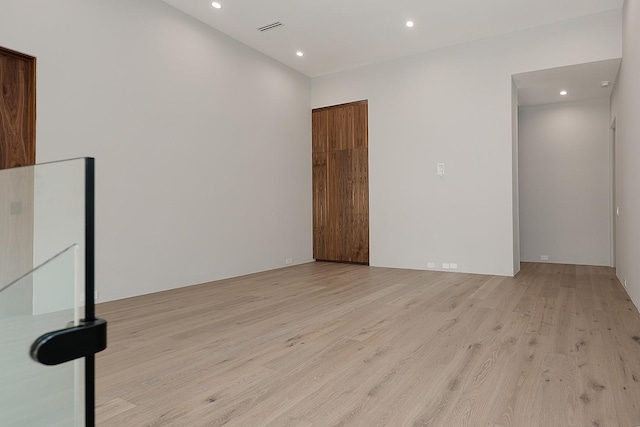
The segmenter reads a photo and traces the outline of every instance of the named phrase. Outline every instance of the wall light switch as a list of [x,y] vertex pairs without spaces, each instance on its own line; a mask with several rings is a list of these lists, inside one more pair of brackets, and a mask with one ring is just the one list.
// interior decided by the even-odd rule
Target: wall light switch
[[445,164],[443,163],[438,163],[437,166],[437,175],[440,176],[444,176],[445,173],[444,168]]

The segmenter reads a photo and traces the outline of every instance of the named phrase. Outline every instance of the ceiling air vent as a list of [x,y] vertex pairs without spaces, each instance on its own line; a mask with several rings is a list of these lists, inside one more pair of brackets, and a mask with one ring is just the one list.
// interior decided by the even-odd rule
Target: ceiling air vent
[[275,22],[258,28],[257,29],[262,32],[268,31],[282,26],[284,25],[280,22]]

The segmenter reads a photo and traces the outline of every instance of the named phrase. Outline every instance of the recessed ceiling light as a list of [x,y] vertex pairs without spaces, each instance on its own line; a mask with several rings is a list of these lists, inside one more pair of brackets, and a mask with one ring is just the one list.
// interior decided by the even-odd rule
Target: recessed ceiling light
[[297,51],[296,54],[299,58],[300,57],[304,56],[304,53],[301,51]]
[[611,82],[605,80],[600,83],[600,86],[603,88],[605,88],[609,86]]
[[407,21],[405,25],[410,28],[414,26],[414,22],[412,21]]
[[222,7],[222,5],[218,2],[214,1],[213,3],[212,1],[212,6],[217,9],[221,9]]
[[564,96],[567,95],[568,92],[566,90],[562,90],[561,92],[560,90],[560,95]]

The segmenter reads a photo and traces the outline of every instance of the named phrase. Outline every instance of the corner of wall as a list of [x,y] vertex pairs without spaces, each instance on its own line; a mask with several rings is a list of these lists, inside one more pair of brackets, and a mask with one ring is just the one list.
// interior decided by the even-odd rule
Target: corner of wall
[[511,97],[512,131],[512,197],[513,245],[513,275],[515,276],[520,270],[521,263],[520,252],[519,199],[519,174],[518,135],[518,89],[512,76],[511,81],[512,99]]

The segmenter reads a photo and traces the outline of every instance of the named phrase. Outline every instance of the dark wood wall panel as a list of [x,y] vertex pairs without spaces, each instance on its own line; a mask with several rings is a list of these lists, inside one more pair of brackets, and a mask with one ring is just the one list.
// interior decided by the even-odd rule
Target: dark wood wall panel
[[312,152],[327,152],[328,138],[329,110],[321,110],[312,114]]
[[342,161],[341,156],[342,151],[332,151],[327,153],[327,210],[328,232],[325,237],[327,248],[326,252],[327,258],[322,258],[329,260],[344,260],[344,249],[343,245],[344,229],[344,218],[341,197],[343,190],[344,182],[341,178]]
[[331,151],[352,149],[354,145],[354,107],[350,105],[340,107],[340,108],[329,109],[329,131],[328,150]]
[[368,132],[367,101],[358,102],[314,110],[312,114],[313,132],[313,189],[314,259],[363,263],[369,263],[369,220],[368,197]]
[[368,148],[368,103],[360,103],[354,110],[354,146],[351,148]]
[[338,109],[330,109],[328,112],[328,126],[329,134],[327,150],[330,151],[336,151],[344,149],[343,147],[344,143],[346,130],[345,115],[341,109],[336,111]]
[[313,159],[313,224],[313,256],[317,259],[324,259],[327,255],[327,243],[324,237],[327,233],[327,162],[327,154],[324,152],[313,152]]
[[0,47],[0,169],[31,165],[35,164],[35,59]]
[[369,263],[369,210],[368,187],[368,151],[365,147],[352,150],[350,169],[352,174],[351,188],[352,202],[352,208],[350,230],[350,235],[351,261],[361,263]]

